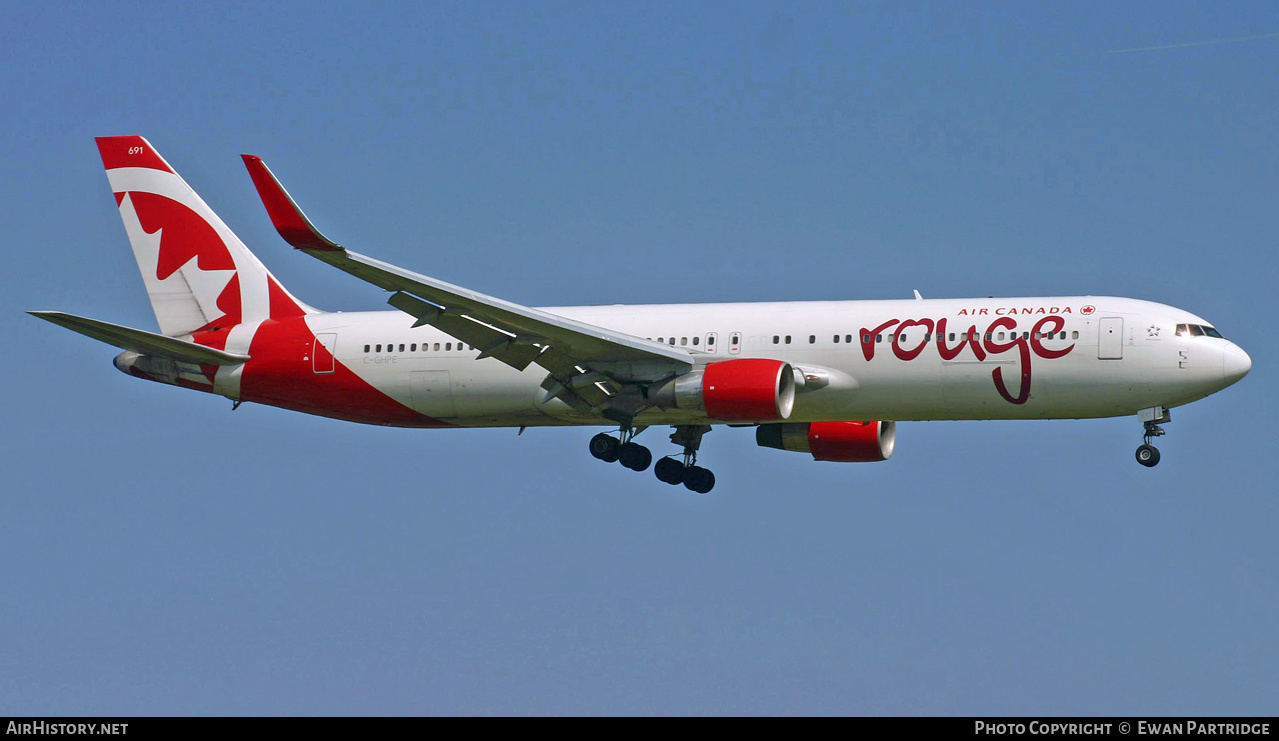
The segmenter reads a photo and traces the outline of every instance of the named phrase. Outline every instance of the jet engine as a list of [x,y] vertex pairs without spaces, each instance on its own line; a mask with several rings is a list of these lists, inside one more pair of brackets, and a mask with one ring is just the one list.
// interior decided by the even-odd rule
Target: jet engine
[[762,424],[757,429],[757,442],[759,446],[797,452],[809,452],[817,461],[854,462],[882,462],[891,456],[895,446],[896,430],[894,421],[850,421],[846,422],[827,422]]
[[649,390],[647,399],[661,408],[702,411],[711,419],[730,421],[758,421],[781,420],[788,418],[793,408],[796,390],[794,372],[790,364],[779,360],[755,358],[743,358],[710,363],[704,368],[675,377]]

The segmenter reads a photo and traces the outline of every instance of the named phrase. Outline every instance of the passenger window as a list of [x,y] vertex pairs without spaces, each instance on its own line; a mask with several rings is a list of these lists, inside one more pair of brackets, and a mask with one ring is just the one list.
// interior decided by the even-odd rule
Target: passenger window
[[696,337],[693,337],[692,342],[693,346],[697,346],[699,343],[699,337],[694,336]]
[[669,346],[674,346],[676,343],[676,339],[675,337],[671,337],[669,341]]
[[662,337],[660,337],[656,339],[658,343],[664,343],[664,338]]
[[400,344],[399,347],[399,351],[402,352],[405,350],[405,346],[404,344]]
[[862,340],[863,344],[869,344],[871,341],[871,336],[867,334],[863,334],[865,335],[862,335]]
[[738,335],[733,335],[731,338],[731,344],[735,346],[739,344],[740,338]]
[[1000,332],[997,335],[997,339],[1002,342],[1005,338],[1005,334],[1004,332]]
[[840,341],[840,336],[838,335],[834,335],[833,338],[833,342],[837,345]]
[[381,354],[382,350],[382,345],[377,343],[376,348],[376,352]]
[[452,349],[452,343],[446,343],[446,348],[445,346],[446,351],[451,351]]
[[809,340],[810,344],[815,344],[816,339],[815,335],[810,335]]
[[791,344],[792,337],[790,335],[786,335],[785,338],[785,344]]
[[706,341],[707,346],[713,346],[715,343],[715,339],[716,339],[713,335],[707,337],[707,343]]
[[883,335],[881,334],[877,334],[875,339],[876,343],[882,343],[883,341]]
[[436,342],[438,343],[434,343],[434,350],[439,352],[440,348],[440,343]]
[[852,341],[852,336],[853,335],[849,334],[845,336],[845,342],[847,343],[851,343]]
[[955,333],[949,333],[949,341],[954,343],[955,339]]
[[371,348],[370,345],[365,344],[367,345],[364,345],[364,353],[369,353]]
[[779,342],[779,336],[775,335],[773,337],[773,344],[778,344]]

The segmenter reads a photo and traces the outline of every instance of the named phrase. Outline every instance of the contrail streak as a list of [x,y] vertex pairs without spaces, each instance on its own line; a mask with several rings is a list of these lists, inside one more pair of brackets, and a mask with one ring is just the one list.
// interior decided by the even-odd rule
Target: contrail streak
[[1176,49],[1238,42],[1274,38],[1279,38],[1279,33],[1264,34],[1217,39],[1159,46],[1108,50],[1107,53],[1125,53]]

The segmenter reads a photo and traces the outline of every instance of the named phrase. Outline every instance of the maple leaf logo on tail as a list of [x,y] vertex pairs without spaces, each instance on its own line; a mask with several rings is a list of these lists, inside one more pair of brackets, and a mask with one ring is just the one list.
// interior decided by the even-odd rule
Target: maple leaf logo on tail
[[300,316],[315,311],[291,296],[239,239],[144,138],[135,136],[97,138],[98,147],[162,334],[179,337],[199,333],[201,343],[216,342],[216,333],[222,333],[221,341],[225,343],[225,332],[239,323]]

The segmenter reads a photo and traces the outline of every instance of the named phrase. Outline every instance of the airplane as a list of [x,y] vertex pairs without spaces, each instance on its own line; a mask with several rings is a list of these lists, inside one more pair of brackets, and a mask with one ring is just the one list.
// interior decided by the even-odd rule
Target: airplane
[[1136,461],[1150,468],[1160,461],[1152,439],[1163,434],[1171,409],[1203,398],[1241,380],[1252,367],[1248,354],[1204,319],[1172,306],[1137,299],[1097,296],[932,299],[880,300],[527,307],[415,273],[346,249],[319,232],[259,157],[241,155],[275,230],[294,248],[390,293],[387,311],[326,313],[290,294],[143,136],[115,136],[95,139],[158,324],[158,334],[51,310],[29,313],[123,350],[113,361],[118,369],[135,377],[221,395],[238,405],[251,402],[364,424],[417,428],[576,426],[613,427],[589,439],[592,456],[640,472],[653,464],[653,453],[634,439],[649,426],[670,426],[678,453],[662,456],[652,468],[659,481],[709,493],[716,477],[696,461],[703,437],[714,426],[755,427],[757,445],[835,462],[887,461],[896,447],[896,421],[1092,418],[1136,415],[1144,430]]

